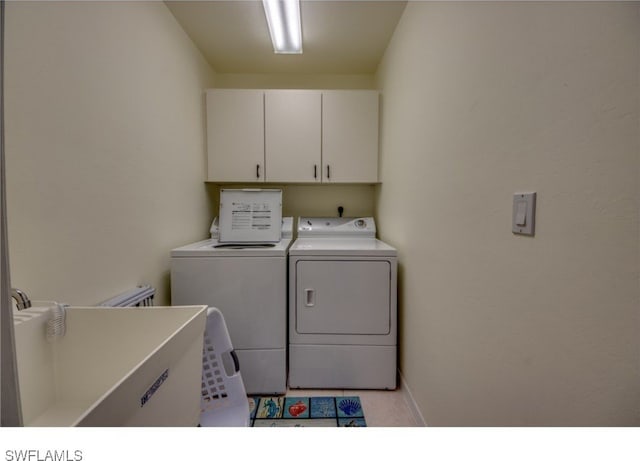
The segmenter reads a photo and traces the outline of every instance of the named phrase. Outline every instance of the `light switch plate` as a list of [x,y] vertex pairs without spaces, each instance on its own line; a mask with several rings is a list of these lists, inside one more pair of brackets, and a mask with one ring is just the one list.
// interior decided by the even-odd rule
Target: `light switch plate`
[[524,235],[533,236],[535,232],[536,192],[529,192],[525,193],[516,193],[513,197],[512,224],[512,233],[519,235]]

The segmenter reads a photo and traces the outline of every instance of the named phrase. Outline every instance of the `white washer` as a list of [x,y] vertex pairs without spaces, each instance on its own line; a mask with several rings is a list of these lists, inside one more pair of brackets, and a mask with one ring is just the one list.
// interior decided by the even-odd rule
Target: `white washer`
[[289,249],[289,388],[329,388],[396,389],[397,347],[397,250],[375,238],[375,223],[373,218],[300,218],[298,222],[298,238]]
[[281,239],[277,242],[260,245],[235,244],[218,241],[218,229],[215,220],[212,226],[212,238],[171,250],[171,297],[173,305],[185,305],[204,304],[217,308],[223,313],[233,345],[238,357],[247,394],[284,394],[286,390],[287,261],[287,251],[291,243],[293,218],[285,216],[282,221]]

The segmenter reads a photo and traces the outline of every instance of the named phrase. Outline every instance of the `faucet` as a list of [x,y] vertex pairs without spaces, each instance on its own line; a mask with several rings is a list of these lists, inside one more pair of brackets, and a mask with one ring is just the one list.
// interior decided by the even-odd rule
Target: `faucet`
[[16,300],[16,306],[18,310],[23,310],[28,308],[32,306],[31,302],[28,296],[21,290],[15,288],[11,288],[11,294],[12,298]]

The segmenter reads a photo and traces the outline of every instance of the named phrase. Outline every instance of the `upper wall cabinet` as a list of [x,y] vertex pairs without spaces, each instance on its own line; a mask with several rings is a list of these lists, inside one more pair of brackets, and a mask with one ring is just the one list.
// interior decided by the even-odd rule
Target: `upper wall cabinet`
[[265,182],[264,131],[264,92],[257,90],[207,90],[206,95],[207,119],[208,175],[208,181],[231,182]]
[[322,144],[323,182],[378,182],[378,93],[374,91],[350,90],[322,91]]
[[301,90],[270,90],[265,92],[265,154],[267,170],[267,180],[273,182],[320,182],[321,156],[321,135],[322,131],[321,120],[322,101],[320,92]]
[[208,158],[208,180],[217,182],[371,183],[378,182],[378,91],[364,90],[207,90]]

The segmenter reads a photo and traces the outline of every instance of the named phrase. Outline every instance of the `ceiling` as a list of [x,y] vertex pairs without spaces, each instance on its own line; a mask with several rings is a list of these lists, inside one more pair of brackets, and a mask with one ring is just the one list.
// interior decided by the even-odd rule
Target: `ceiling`
[[274,54],[261,0],[164,0],[171,12],[217,73],[313,73],[336,74],[370,74],[374,73],[406,5],[405,0],[372,0],[301,0],[301,9],[303,44],[303,55]]

